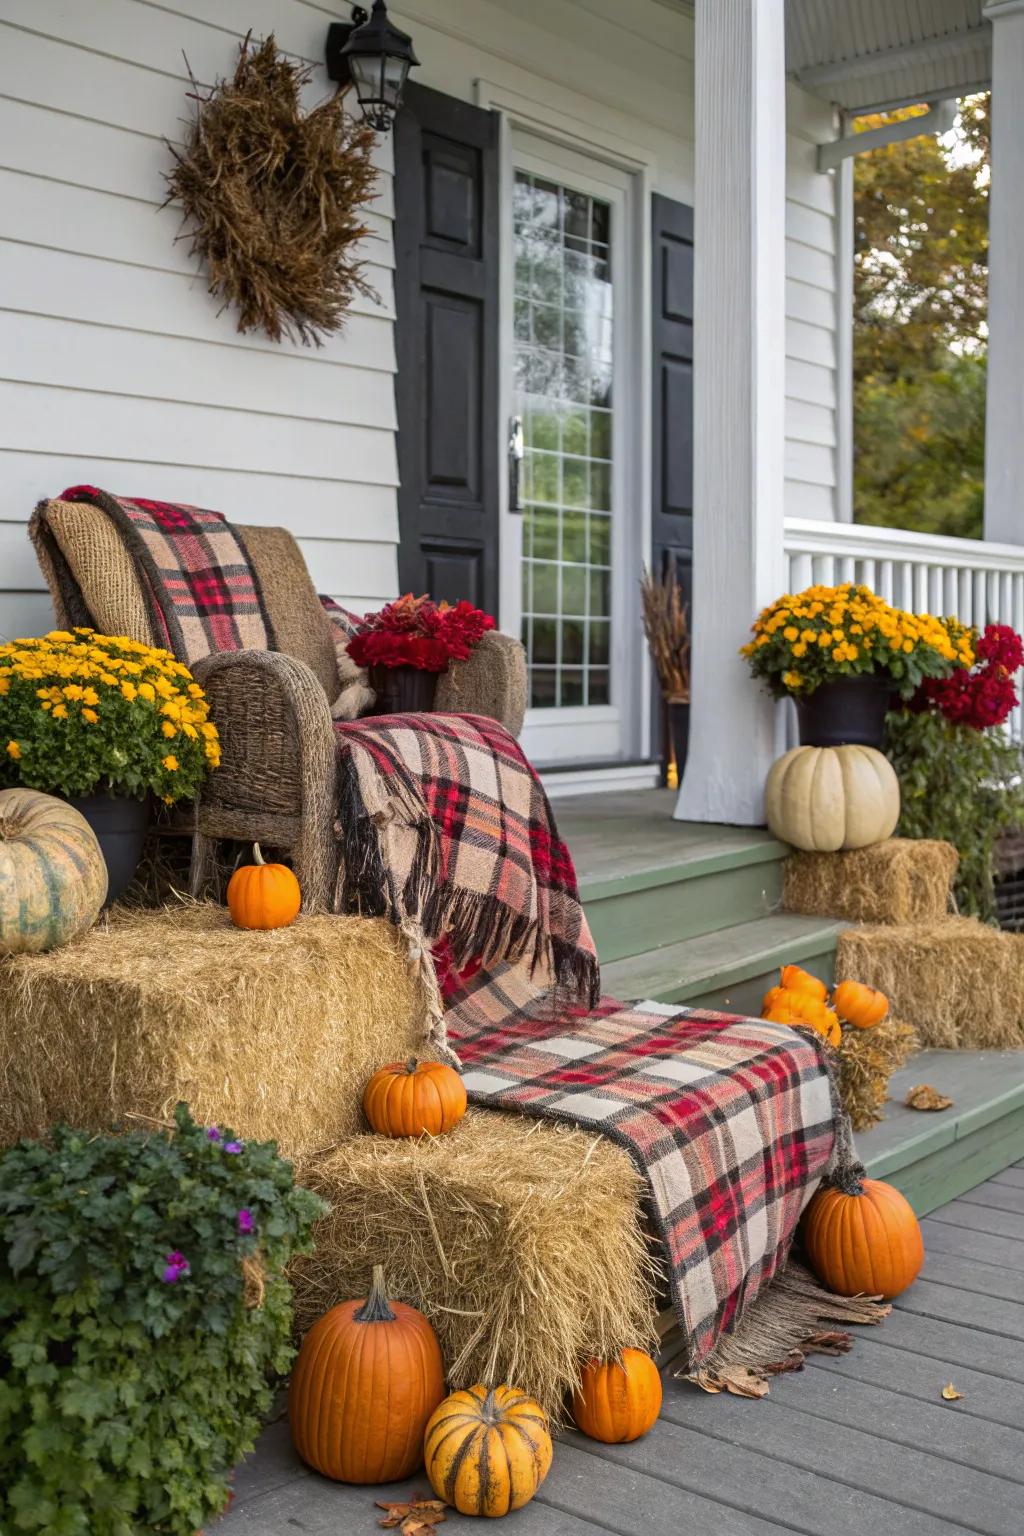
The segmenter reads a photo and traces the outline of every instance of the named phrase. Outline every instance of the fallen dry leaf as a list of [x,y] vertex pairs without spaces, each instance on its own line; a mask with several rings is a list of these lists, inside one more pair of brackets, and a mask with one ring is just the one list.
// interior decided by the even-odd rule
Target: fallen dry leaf
[[940,1111],[952,1107],[954,1101],[949,1097],[940,1093],[932,1086],[928,1084],[919,1084],[910,1088],[905,1096],[904,1103],[907,1107],[922,1111]]
[[942,1398],[948,1401],[954,1401],[962,1398],[963,1394],[955,1388],[952,1381],[942,1388],[941,1394]]
[[447,1508],[444,1501],[424,1496],[400,1502],[376,1501],[376,1507],[387,1512],[379,1522],[379,1526],[386,1529],[400,1528],[401,1536],[429,1536],[434,1526],[445,1521],[447,1517]]

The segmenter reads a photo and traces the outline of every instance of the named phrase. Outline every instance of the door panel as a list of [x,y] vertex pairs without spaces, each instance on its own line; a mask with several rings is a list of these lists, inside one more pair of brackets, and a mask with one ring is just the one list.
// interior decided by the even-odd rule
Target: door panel
[[498,485],[499,220],[498,122],[496,115],[422,87],[410,86],[396,121],[395,140],[398,455],[399,459],[400,582],[403,590],[427,591],[438,600],[468,599],[493,612],[497,611],[499,520]]

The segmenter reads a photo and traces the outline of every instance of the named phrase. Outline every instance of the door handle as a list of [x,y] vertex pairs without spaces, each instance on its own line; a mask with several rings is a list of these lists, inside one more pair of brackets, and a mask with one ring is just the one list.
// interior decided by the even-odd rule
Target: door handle
[[524,439],[522,417],[514,414],[509,420],[508,440],[507,446],[509,465],[509,512],[522,514],[521,491],[521,473],[524,454]]

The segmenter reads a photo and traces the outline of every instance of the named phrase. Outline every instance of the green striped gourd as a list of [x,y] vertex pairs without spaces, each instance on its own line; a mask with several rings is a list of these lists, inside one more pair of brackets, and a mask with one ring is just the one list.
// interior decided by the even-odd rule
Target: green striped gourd
[[99,844],[86,819],[62,799],[31,790],[15,788],[0,791],[0,954],[37,953],[56,947],[84,933],[96,920],[107,894],[107,869]]

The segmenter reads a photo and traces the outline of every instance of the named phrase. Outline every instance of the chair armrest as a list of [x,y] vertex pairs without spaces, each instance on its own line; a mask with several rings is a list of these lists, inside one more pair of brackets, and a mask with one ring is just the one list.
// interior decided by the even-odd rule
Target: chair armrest
[[495,719],[506,728],[513,737],[518,737],[522,728],[526,705],[527,672],[524,648],[518,640],[497,630],[485,634],[466,662],[452,662],[447,672],[439,676],[433,707],[439,711],[482,715]]
[[292,849],[304,869],[317,868],[313,889],[304,889],[304,910],[324,909],[330,900],[326,886],[336,857],[333,828],[336,809],[336,740],[325,689],[307,665],[283,653],[249,650],[213,653],[191,667],[197,682],[204,688],[221,740],[221,763],[204,784],[198,803],[198,829],[207,836],[238,838]]

